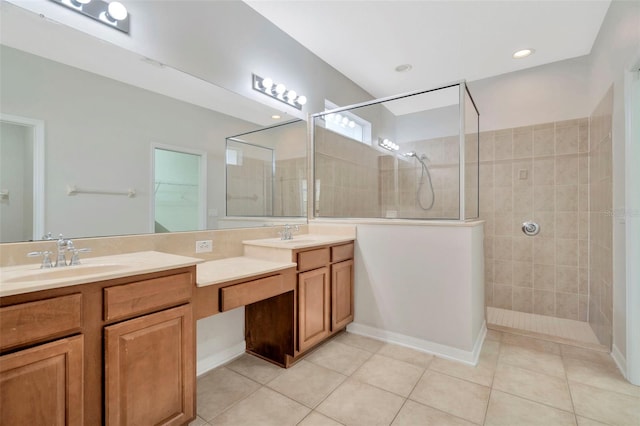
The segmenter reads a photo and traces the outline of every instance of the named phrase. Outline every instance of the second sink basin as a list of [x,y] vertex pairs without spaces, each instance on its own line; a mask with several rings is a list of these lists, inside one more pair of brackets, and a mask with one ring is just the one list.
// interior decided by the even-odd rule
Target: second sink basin
[[13,277],[3,277],[2,282],[7,283],[16,283],[38,281],[60,279],[72,277],[76,277],[80,275],[88,275],[112,272],[125,268],[125,265],[115,264],[82,264],[80,265],[57,268],[35,269],[27,271]]

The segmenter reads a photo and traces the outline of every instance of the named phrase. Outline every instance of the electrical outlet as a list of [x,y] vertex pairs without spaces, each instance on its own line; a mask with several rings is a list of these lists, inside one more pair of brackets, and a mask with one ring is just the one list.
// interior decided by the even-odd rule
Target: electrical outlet
[[212,246],[213,248],[212,240],[202,240],[200,241],[196,241],[196,250],[195,248],[196,253],[212,252]]

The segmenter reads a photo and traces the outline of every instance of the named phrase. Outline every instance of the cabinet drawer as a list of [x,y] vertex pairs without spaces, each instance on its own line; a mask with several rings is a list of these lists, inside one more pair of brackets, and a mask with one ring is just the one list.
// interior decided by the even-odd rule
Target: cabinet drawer
[[250,304],[282,294],[286,292],[294,290],[295,284],[294,279],[286,279],[282,274],[221,288],[220,293],[220,308],[222,312],[227,311],[242,306]]
[[152,311],[156,309],[173,306],[187,301],[191,298],[193,287],[193,277],[191,273],[184,273],[146,280],[124,285],[104,288],[104,318],[108,321],[132,316]]
[[352,259],[354,256],[354,244],[352,243],[331,247],[331,262],[339,262],[345,260]]
[[301,252],[297,253],[297,267],[298,271],[305,271],[314,269],[322,267],[329,263],[330,256],[330,252],[328,247],[319,249]]
[[82,324],[82,294],[73,294],[71,295],[31,302],[0,308],[0,350],[8,349],[35,342],[43,341],[51,338],[69,335],[80,331]]

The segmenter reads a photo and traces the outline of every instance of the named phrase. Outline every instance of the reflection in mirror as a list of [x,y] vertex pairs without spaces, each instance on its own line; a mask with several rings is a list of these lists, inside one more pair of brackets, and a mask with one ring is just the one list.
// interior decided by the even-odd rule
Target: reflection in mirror
[[306,215],[306,181],[307,177],[306,138],[307,127],[305,121],[296,120],[287,123],[258,130],[227,138],[226,165],[226,200],[227,216],[301,217]]
[[0,219],[0,243],[11,242],[16,242],[40,238],[43,234],[42,211],[43,195],[42,174],[44,147],[44,123],[39,120],[23,117],[0,114]]
[[[32,210],[42,218],[39,231],[13,238],[23,240],[38,239],[46,232],[61,233],[70,238],[148,233],[155,231],[154,200],[155,186],[151,146],[168,145],[185,152],[192,150],[206,153],[203,170],[207,177],[206,185],[202,185],[202,205],[198,208],[202,217],[192,222],[193,229],[227,227],[263,226],[265,222],[228,221],[223,215],[225,208],[225,141],[228,136],[259,129],[272,122],[275,110],[154,61],[2,2],[2,33],[0,49],[0,111],[4,114],[31,117],[46,123],[46,159],[33,173],[43,173],[44,204]],[[93,193],[69,192],[68,187],[94,189]],[[47,35],[46,43],[28,34]],[[303,152],[307,141],[298,139]],[[188,230],[182,223],[177,229]],[[123,192],[129,196],[112,195]],[[2,226],[6,223],[3,211]]]
[[201,151],[195,151],[163,146],[155,146],[153,155],[154,185],[154,232],[159,233],[195,230],[201,230],[206,228],[206,195],[204,190],[206,185],[206,173],[203,167],[206,162],[206,153]]

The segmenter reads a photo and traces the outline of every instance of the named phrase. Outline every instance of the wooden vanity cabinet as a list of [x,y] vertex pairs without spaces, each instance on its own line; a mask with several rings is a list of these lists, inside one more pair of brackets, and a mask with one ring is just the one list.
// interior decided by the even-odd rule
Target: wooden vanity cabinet
[[301,354],[337,332],[345,328],[347,324],[353,321],[353,263],[354,243],[343,244],[307,250],[293,251],[293,260],[298,263],[297,304],[298,329],[297,338],[297,353]]
[[192,310],[192,293],[195,286],[196,266],[163,271],[0,298],[0,425],[128,425],[132,424],[185,425],[195,418],[195,328]]
[[84,336],[78,333],[82,330],[82,294],[72,294],[64,296],[47,298],[42,300],[20,303],[0,307],[0,349],[3,354],[0,358],[0,425],[39,425],[43,424],[66,425],[83,425],[83,386]]

